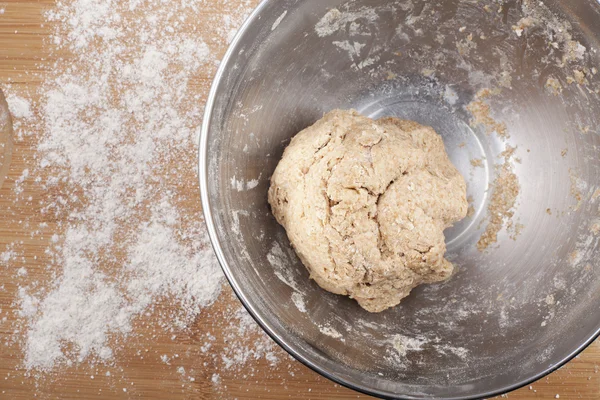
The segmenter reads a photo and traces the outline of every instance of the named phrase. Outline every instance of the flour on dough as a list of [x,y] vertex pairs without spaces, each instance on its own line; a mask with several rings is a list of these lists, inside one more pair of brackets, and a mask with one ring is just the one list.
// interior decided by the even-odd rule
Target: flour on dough
[[286,230],[291,243],[313,279],[325,290],[354,298],[362,307],[371,312],[379,312],[399,304],[417,285],[442,281],[451,276],[454,266],[444,258],[446,248],[443,230],[467,216],[466,182],[449,160],[441,137],[431,128],[409,121],[386,117],[376,121],[352,111],[334,110],[293,138],[272,177],[268,197],[274,216]]

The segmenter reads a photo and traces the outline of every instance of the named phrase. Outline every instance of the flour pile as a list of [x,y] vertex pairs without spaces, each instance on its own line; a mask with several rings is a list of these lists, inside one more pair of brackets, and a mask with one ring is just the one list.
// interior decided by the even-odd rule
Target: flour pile
[[23,326],[25,361],[26,369],[47,370],[89,360],[111,362],[117,339],[133,333],[135,318],[151,312],[158,299],[169,298],[174,306],[159,315],[164,329],[181,329],[190,324],[203,308],[213,303],[219,295],[223,278],[209,243],[202,220],[195,176],[196,138],[199,134],[205,97],[218,62],[212,47],[221,48],[252,8],[248,1],[223,21],[218,21],[217,37],[204,26],[199,28],[196,16],[205,1],[189,0],[169,2],[146,0],[112,1],[73,0],[59,3],[45,17],[56,26],[52,40],[56,59],[41,88],[38,102],[13,95],[8,98],[16,118],[17,140],[39,134],[37,168],[30,178],[42,185],[46,195],[40,211],[57,224],[48,252],[53,262],[46,268],[48,281],[19,287],[20,315],[25,322]]

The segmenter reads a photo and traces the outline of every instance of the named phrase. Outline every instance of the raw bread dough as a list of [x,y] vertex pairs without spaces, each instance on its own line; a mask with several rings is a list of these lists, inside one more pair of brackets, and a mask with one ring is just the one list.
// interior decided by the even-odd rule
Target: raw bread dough
[[385,118],[375,121],[352,111],[334,110],[293,138],[272,177],[268,197],[274,216],[286,230],[291,243],[313,279],[325,290],[354,298],[362,307],[371,312],[379,312],[399,304],[417,285],[442,281],[451,276],[454,266],[443,257],[446,251],[444,229],[467,216],[466,182],[448,159],[442,139],[432,128],[410,121],[393,118]]

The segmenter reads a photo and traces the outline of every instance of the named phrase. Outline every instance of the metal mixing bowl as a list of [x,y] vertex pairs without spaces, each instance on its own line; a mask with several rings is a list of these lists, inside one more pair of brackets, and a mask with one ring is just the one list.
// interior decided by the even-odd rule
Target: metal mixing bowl
[[[598,117],[600,113],[598,62],[600,5],[592,0],[565,1],[387,0],[275,0],[263,2],[245,23],[222,62],[207,104],[200,149],[200,181],[206,220],[215,251],[234,290],[258,322],[282,346],[302,362],[327,377],[354,389],[383,397],[412,399],[429,398],[466,399],[492,396],[525,385],[559,367],[589,344],[600,332],[599,196],[600,174]],[[474,213],[446,232],[449,257],[459,272],[444,284],[419,287],[399,306],[379,314],[366,313],[353,300],[325,292],[312,282],[266,204],[269,179],[291,137],[333,108],[353,108],[371,117],[397,116],[432,126],[442,135],[450,157],[467,180]],[[490,204],[503,182],[497,182],[503,166],[517,175],[520,189],[516,206],[499,216]],[[482,251],[476,245],[491,221],[499,218],[502,225],[497,241]],[[518,148],[512,157],[500,155],[509,145]],[[501,136],[503,123],[510,137]]]

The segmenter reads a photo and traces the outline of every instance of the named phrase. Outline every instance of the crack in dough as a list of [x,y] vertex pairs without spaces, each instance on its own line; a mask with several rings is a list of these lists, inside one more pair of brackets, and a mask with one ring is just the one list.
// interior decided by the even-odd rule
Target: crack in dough
[[452,275],[453,265],[443,257],[446,251],[443,230],[467,216],[466,182],[448,159],[442,139],[433,129],[414,122],[392,118],[385,118],[375,121],[352,111],[334,110],[292,139],[272,177],[268,197],[274,216],[285,229],[293,247],[315,281],[325,290],[354,298],[362,307],[371,312],[379,312],[399,304],[417,285],[443,281]]

